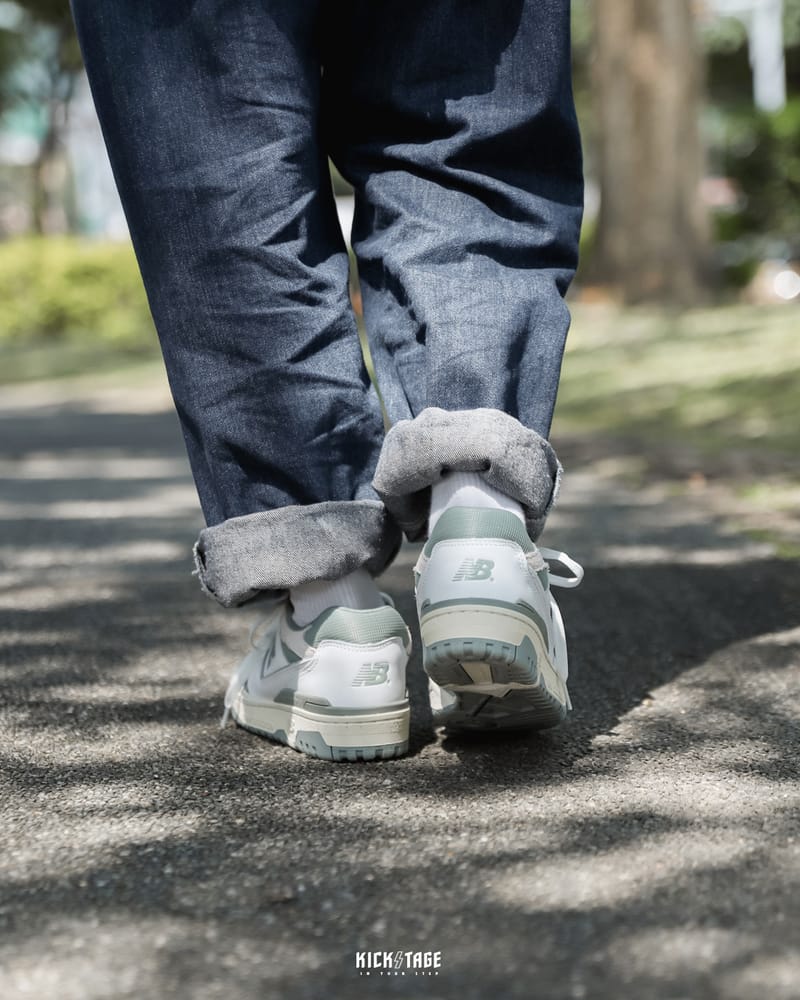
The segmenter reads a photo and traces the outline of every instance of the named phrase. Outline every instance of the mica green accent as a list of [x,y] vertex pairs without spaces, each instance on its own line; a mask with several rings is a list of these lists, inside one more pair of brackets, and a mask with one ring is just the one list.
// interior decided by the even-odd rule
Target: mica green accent
[[358,610],[342,607],[331,608],[321,614],[305,631],[304,638],[309,645],[316,646],[325,640],[338,641],[361,644],[373,644],[399,637],[405,646],[408,641],[408,631],[404,620],[394,608],[385,606],[381,608]]
[[302,658],[284,642],[281,639],[281,649],[288,663],[292,663],[299,662]]
[[545,642],[545,646],[549,647],[549,634],[548,627],[546,622],[531,605],[524,601],[519,601],[517,606],[525,612],[539,627]]
[[546,568],[537,571],[537,576],[542,586],[545,590],[549,589],[549,570]]
[[284,688],[272,699],[276,704],[286,705],[310,711],[322,716],[337,718],[348,718],[369,717],[380,711],[393,711],[408,708],[408,701],[404,701],[393,704],[382,705],[379,710],[374,707],[357,708],[332,706],[328,699],[320,697],[302,695],[290,688]]
[[[352,762],[386,760],[404,755],[408,750],[408,741],[395,744],[372,746],[341,747],[328,745],[320,733],[315,731],[298,731],[295,737],[295,748],[311,756],[336,762]],[[288,742],[284,735],[282,742]]]
[[272,700],[276,703],[299,707],[305,707],[307,703],[316,709],[330,706],[329,700],[324,698],[313,698],[301,695],[291,688],[283,688]]
[[520,519],[508,511],[479,508],[454,507],[446,510],[439,518],[424,549],[425,555],[430,556],[435,545],[440,541],[455,539],[498,539],[516,542],[526,554],[534,551],[535,547]]
[[[375,715],[378,710],[374,707],[356,708],[329,706],[322,706],[312,700],[306,699],[302,704],[298,703],[297,707],[304,708],[321,716],[336,718],[346,718],[357,719],[362,716],[368,718]],[[408,707],[408,701],[391,705],[381,705],[380,711],[402,710]]]

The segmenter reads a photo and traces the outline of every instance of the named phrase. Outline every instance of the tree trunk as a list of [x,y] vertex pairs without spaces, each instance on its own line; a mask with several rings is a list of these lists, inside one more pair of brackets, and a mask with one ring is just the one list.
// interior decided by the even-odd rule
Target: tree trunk
[[601,203],[593,260],[594,278],[613,287],[627,303],[670,302],[690,304],[703,299],[709,280],[709,243],[707,219],[699,197],[704,159],[698,120],[703,87],[703,67],[693,23],[693,0],[593,0],[593,109]]
[[81,64],[68,7],[65,13],[62,4],[57,3],[51,8],[48,0],[38,7],[53,11],[59,26],[54,58],[48,62],[47,90],[41,102],[46,116],[45,133],[41,141],[39,153],[32,170],[32,215],[34,232],[45,235],[56,235],[68,232],[72,228],[71,207],[71,176],[69,160],[64,142],[71,104]]

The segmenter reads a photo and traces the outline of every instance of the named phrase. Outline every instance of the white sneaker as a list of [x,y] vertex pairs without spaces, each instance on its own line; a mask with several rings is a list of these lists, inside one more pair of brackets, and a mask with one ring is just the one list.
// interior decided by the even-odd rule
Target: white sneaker
[[251,648],[235,670],[226,692],[223,727],[231,715],[239,725],[315,757],[336,761],[350,761],[394,758],[407,752],[410,714],[406,688],[406,668],[411,648],[411,636],[406,624],[392,605],[362,611],[339,606],[326,610],[304,628],[292,621],[289,601],[282,601],[251,632]]
[[[550,591],[550,586],[576,587],[584,576],[582,567],[563,553],[536,547],[519,518],[506,511],[452,506],[441,515],[415,567],[416,596],[423,647],[423,665],[431,681],[431,703],[435,721],[451,729],[478,730],[552,727],[563,721],[571,707],[567,689],[568,667],[567,647],[562,617]],[[552,575],[548,561],[571,570],[572,577]]]

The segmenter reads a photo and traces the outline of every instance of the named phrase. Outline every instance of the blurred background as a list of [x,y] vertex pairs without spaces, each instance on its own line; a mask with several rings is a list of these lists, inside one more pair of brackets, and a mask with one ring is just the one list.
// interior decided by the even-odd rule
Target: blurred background
[[[624,478],[631,488],[656,479],[675,491],[700,491],[718,500],[739,526],[774,541],[785,555],[800,554],[800,430],[800,0],[573,0],[574,80],[585,145],[587,188],[581,266],[571,296],[574,317],[553,437],[565,461],[602,465],[604,471]],[[96,120],[66,4],[63,0],[0,0],[0,382],[9,383],[112,371],[127,379],[161,378],[156,339]],[[346,184],[332,172],[343,228],[348,233],[353,203]],[[352,296],[359,309],[356,276]]]

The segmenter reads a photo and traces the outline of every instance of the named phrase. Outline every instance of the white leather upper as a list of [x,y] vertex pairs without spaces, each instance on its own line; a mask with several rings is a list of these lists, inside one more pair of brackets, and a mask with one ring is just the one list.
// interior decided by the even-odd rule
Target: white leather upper
[[[286,690],[342,708],[378,708],[404,701],[406,694],[406,669],[408,653],[402,640],[396,637],[369,644],[324,640],[316,648],[307,646],[302,639],[302,633],[288,627],[285,615],[281,614],[267,629],[241,661],[231,680],[226,698],[226,705],[245,686],[249,697],[273,701],[281,692]],[[286,655],[283,643],[302,658],[298,661]]]
[[469,538],[465,539],[445,539],[436,543],[430,557],[421,554],[416,567],[418,575],[416,591],[417,608],[421,619],[444,601],[497,601],[505,604],[516,605],[522,602],[532,608],[544,623],[547,631],[546,641],[551,663],[564,680],[568,674],[567,648],[561,618],[549,588],[543,584],[537,572],[547,567],[538,550],[526,554],[516,542],[500,539]]

